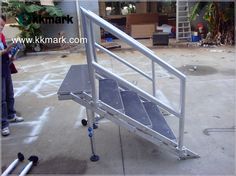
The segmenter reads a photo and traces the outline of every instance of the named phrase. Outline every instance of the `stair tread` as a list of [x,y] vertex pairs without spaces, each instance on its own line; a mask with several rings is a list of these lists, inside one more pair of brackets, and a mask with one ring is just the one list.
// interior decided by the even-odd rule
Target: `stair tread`
[[125,113],[127,115],[139,122],[143,124],[148,126],[152,125],[152,124],[144,107],[140,99],[136,93],[132,91],[123,91],[122,90],[121,95],[123,102]]
[[73,94],[84,92],[90,93],[91,91],[91,87],[88,70],[88,66],[86,65],[72,65],[69,70],[58,91],[58,94],[66,94],[75,93]]
[[169,126],[166,121],[164,117],[161,113],[159,109],[154,103],[150,102],[145,102],[143,103],[147,113],[150,118],[150,119],[152,122],[152,129],[157,132],[168,138],[172,140],[175,140],[176,138],[174,134]]
[[111,79],[103,79],[99,80],[99,99],[110,106],[118,110],[122,110],[123,108],[123,106],[120,93],[117,82],[115,80]]

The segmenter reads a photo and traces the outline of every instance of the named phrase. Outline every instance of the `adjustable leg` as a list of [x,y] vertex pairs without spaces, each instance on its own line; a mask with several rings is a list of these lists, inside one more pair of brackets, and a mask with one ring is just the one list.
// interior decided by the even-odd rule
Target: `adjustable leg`
[[92,119],[93,123],[93,129],[97,129],[98,128],[97,121],[97,117],[96,117],[94,112],[92,112],[92,117],[93,121]]
[[94,162],[99,160],[99,156],[95,154],[97,153],[95,151],[94,136],[93,124],[94,122],[94,112],[93,112],[90,110],[86,108],[87,117],[88,121],[88,135],[90,139],[91,146],[92,156],[91,155],[90,160]]

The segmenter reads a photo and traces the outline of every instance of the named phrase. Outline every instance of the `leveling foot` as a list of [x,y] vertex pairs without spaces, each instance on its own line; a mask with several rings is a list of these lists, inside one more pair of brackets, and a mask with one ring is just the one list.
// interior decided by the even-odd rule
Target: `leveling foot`
[[98,161],[99,160],[99,156],[97,155],[92,155],[90,158],[91,161],[94,162]]

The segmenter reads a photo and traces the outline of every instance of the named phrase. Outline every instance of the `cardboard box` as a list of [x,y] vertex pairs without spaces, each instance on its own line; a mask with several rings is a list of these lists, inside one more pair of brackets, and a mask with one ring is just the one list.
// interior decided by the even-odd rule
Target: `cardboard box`
[[157,25],[153,24],[134,24],[136,25],[131,25],[131,36],[134,38],[151,38],[155,30],[155,26]]

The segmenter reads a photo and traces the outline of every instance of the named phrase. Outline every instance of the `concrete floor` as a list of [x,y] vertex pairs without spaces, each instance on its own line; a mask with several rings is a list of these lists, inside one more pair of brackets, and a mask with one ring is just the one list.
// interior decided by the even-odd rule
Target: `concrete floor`
[[[235,49],[231,47],[220,47],[216,48],[165,48],[153,50],[158,56],[180,70],[187,74],[187,90],[185,136],[185,146],[199,154],[202,158],[180,161],[172,154],[162,150],[153,144],[106,120],[102,120],[96,132],[96,148],[101,160],[94,163],[89,161],[90,153],[90,147],[86,128],[81,126],[80,122],[85,116],[84,108],[72,101],[58,101],[56,93],[70,66],[74,64],[86,63],[84,53],[72,53],[63,58],[59,55],[29,56],[20,59],[15,62],[19,72],[13,76],[16,100],[16,110],[25,118],[25,122],[11,125],[11,135],[1,139],[2,147],[2,167],[3,171],[15,158],[18,152],[22,152],[27,158],[31,155],[38,155],[40,160],[38,165],[31,170],[30,174],[69,174],[126,175],[135,174],[146,175],[150,174],[157,175],[235,175],[235,169]],[[138,86],[150,91],[151,85],[145,78],[138,77],[125,67],[115,61],[111,61],[107,55],[99,54],[99,60],[101,64],[119,74]],[[157,67],[158,88],[162,90],[170,100],[177,101],[178,89],[178,80],[167,72]],[[150,73],[151,63],[136,51],[127,50],[115,52],[148,73]],[[175,132],[178,123],[177,119],[173,117],[166,117]],[[15,169],[14,173],[19,173],[26,162]],[[198,66],[195,72],[193,66]],[[172,106],[178,106],[173,101]]]

